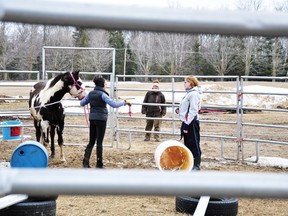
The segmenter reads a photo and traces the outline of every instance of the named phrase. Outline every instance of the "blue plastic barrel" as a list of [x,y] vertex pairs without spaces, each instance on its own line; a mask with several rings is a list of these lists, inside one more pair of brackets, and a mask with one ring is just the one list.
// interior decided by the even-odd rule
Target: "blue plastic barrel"
[[26,141],[22,143],[14,150],[14,151],[11,157],[10,162],[10,166],[16,168],[44,168],[48,167],[48,154],[46,149],[41,143],[34,141]]
[[[3,140],[11,140],[20,139],[21,135],[21,132],[22,128],[20,127],[3,127],[2,130]],[[1,125],[8,125],[6,126],[11,125],[11,126],[18,125],[22,125],[22,122],[20,121],[5,121],[7,122],[2,122]]]

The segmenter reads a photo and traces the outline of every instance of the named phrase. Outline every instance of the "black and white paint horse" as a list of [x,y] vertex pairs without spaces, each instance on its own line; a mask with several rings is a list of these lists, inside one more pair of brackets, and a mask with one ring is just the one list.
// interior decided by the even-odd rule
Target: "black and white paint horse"
[[34,120],[34,126],[36,130],[36,138],[39,143],[41,137],[41,142],[44,146],[48,146],[49,142],[49,135],[50,133],[51,145],[51,157],[54,158],[55,156],[55,148],[54,144],[55,130],[56,129],[58,137],[58,144],[60,148],[60,153],[61,161],[65,161],[65,159],[62,148],[63,144],[63,134],[65,113],[61,101],[64,95],[69,92],[73,97],[80,99],[84,98],[86,94],[85,90],[82,86],[82,82],[79,76],[79,71],[72,72],[68,72],[59,74],[55,78],[51,79],[46,82],[39,82],[34,85],[30,91],[29,106],[30,113]]

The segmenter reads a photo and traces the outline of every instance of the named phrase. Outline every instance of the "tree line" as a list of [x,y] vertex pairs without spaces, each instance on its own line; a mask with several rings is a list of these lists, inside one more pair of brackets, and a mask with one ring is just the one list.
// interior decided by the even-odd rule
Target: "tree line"
[[[76,27],[51,26],[1,22],[0,27],[0,70],[30,70],[42,71],[42,46],[71,47],[115,48],[116,52],[115,61],[115,74],[138,75],[217,75],[286,76],[288,69],[288,38],[277,37],[273,38],[254,36],[245,37],[201,34],[196,35],[188,34],[146,32],[140,31],[108,31],[101,29],[87,29]],[[55,71],[67,71],[76,69],[88,72],[112,72],[112,53],[105,50],[72,50],[50,49],[46,51],[45,69]],[[31,79],[35,78],[33,74],[0,73],[0,80]],[[239,5],[239,9],[259,10],[262,0],[241,0]],[[274,8],[278,11],[287,12],[287,1],[281,5]]]

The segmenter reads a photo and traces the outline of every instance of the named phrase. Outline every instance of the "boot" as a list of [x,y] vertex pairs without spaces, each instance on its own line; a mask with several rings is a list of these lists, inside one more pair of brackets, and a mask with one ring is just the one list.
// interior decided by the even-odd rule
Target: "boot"
[[144,141],[150,141],[150,137],[146,135]]
[[[147,133],[146,132],[144,141],[150,141],[150,139],[151,133]],[[146,128],[145,129],[146,131]]]
[[96,168],[103,168],[103,163],[102,156],[103,152],[102,148],[97,146],[97,155]]
[[199,171],[200,170],[201,158],[202,157],[195,157],[194,160],[194,164],[192,170]]
[[89,164],[90,156],[91,156],[92,148],[90,148],[86,147],[84,156],[83,161],[83,168],[91,168]]
[[102,159],[98,158],[97,157],[96,168],[101,168],[99,169],[103,168],[103,164]]
[[154,134],[156,135],[154,137],[156,142],[160,142],[161,141],[158,134]]

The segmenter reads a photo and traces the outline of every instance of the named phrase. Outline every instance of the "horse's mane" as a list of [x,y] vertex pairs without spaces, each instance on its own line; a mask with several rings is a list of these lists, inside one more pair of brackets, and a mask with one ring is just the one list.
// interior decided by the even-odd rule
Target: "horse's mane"
[[51,80],[49,88],[54,86],[67,72],[63,73],[65,74],[61,73],[59,74]]
[[[32,91],[30,91],[30,98],[34,97],[34,95],[38,94],[40,91],[44,89],[47,84],[47,82],[41,81],[37,83],[33,86],[34,90]],[[64,73],[61,73],[59,74],[51,80],[49,88],[54,86],[65,74],[66,73],[62,74]]]

